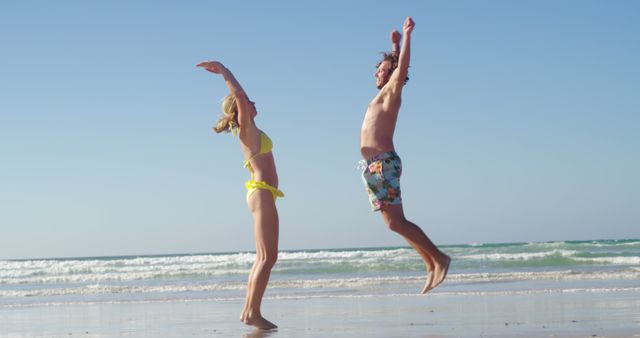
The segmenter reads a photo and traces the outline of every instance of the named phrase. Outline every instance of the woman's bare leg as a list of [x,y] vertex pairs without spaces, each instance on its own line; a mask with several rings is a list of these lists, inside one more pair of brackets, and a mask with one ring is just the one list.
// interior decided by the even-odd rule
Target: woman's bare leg
[[[253,288],[253,278],[256,269],[258,260],[256,258],[256,260],[252,266],[248,279],[247,285],[247,289],[244,307],[241,313],[240,320],[243,322],[245,322],[247,316],[247,312],[249,307],[250,292]],[[258,251],[256,245],[256,252]]]
[[259,189],[250,196],[248,203],[254,218],[254,229],[256,244],[256,259],[248,282],[246,304],[240,319],[246,324],[254,326],[261,329],[272,329],[278,327],[264,318],[261,313],[261,302],[269,280],[271,270],[277,260],[278,248],[278,214],[272,194],[266,190]]

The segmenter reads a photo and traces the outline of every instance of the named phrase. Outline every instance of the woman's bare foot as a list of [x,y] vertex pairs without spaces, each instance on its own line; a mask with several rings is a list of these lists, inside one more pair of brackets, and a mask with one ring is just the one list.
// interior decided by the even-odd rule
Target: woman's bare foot
[[256,315],[252,316],[248,314],[245,314],[241,315],[241,321],[247,325],[253,326],[259,329],[266,330],[274,329],[278,327],[277,326],[260,315]]

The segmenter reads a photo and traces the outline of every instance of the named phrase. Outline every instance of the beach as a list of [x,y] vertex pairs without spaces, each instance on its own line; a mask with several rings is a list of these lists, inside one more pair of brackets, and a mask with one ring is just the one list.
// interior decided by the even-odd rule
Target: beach
[[[640,0],[606,1],[147,1],[35,1],[3,1],[0,7],[0,75],[0,159],[0,338],[221,337],[326,338],[565,337],[640,337],[640,18]],[[244,322],[277,329],[266,331],[247,326]]]
[[420,258],[411,248],[376,248],[281,251],[263,302],[262,314],[280,327],[274,331],[257,331],[239,322],[239,315],[243,305],[246,279],[255,255],[248,252],[174,255],[5,260],[0,262],[0,337],[363,337],[640,337],[640,240],[525,243],[477,244],[443,246],[443,250],[452,256],[453,263],[445,283],[425,295],[419,295],[426,277]]
[[640,337],[640,292],[636,290],[601,292],[597,290],[549,293],[446,295],[446,286],[442,286],[440,291],[434,290],[431,295],[393,295],[362,297],[341,296],[337,297],[293,298],[265,299],[263,313],[280,326],[277,330],[269,332],[251,329],[238,321],[242,301],[203,300],[72,304],[4,308],[0,310],[0,320],[6,325],[2,337],[276,337],[541,337]]

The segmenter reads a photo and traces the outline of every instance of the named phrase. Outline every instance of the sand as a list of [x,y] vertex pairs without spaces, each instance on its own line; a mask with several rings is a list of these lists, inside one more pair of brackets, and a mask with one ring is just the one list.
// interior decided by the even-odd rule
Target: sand
[[265,299],[263,309],[264,316],[280,326],[277,330],[270,332],[253,330],[238,321],[242,300],[153,301],[137,302],[57,304],[12,307],[0,306],[0,337],[260,337],[537,337],[640,337],[640,293],[627,291],[584,291],[540,292],[516,294],[489,293],[461,295],[452,295],[434,290],[433,294],[424,296],[388,295],[356,297],[350,295],[307,298],[281,297]]

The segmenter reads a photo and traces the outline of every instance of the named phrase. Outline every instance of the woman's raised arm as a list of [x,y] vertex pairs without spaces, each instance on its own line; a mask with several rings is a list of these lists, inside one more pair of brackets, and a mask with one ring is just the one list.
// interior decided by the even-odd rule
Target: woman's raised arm
[[230,92],[236,99],[238,111],[238,121],[241,127],[244,126],[248,126],[253,124],[252,120],[252,116],[255,115],[255,107],[250,103],[246,93],[233,74],[221,63],[217,61],[206,61],[198,64],[197,67],[201,67],[212,73],[222,75]]

